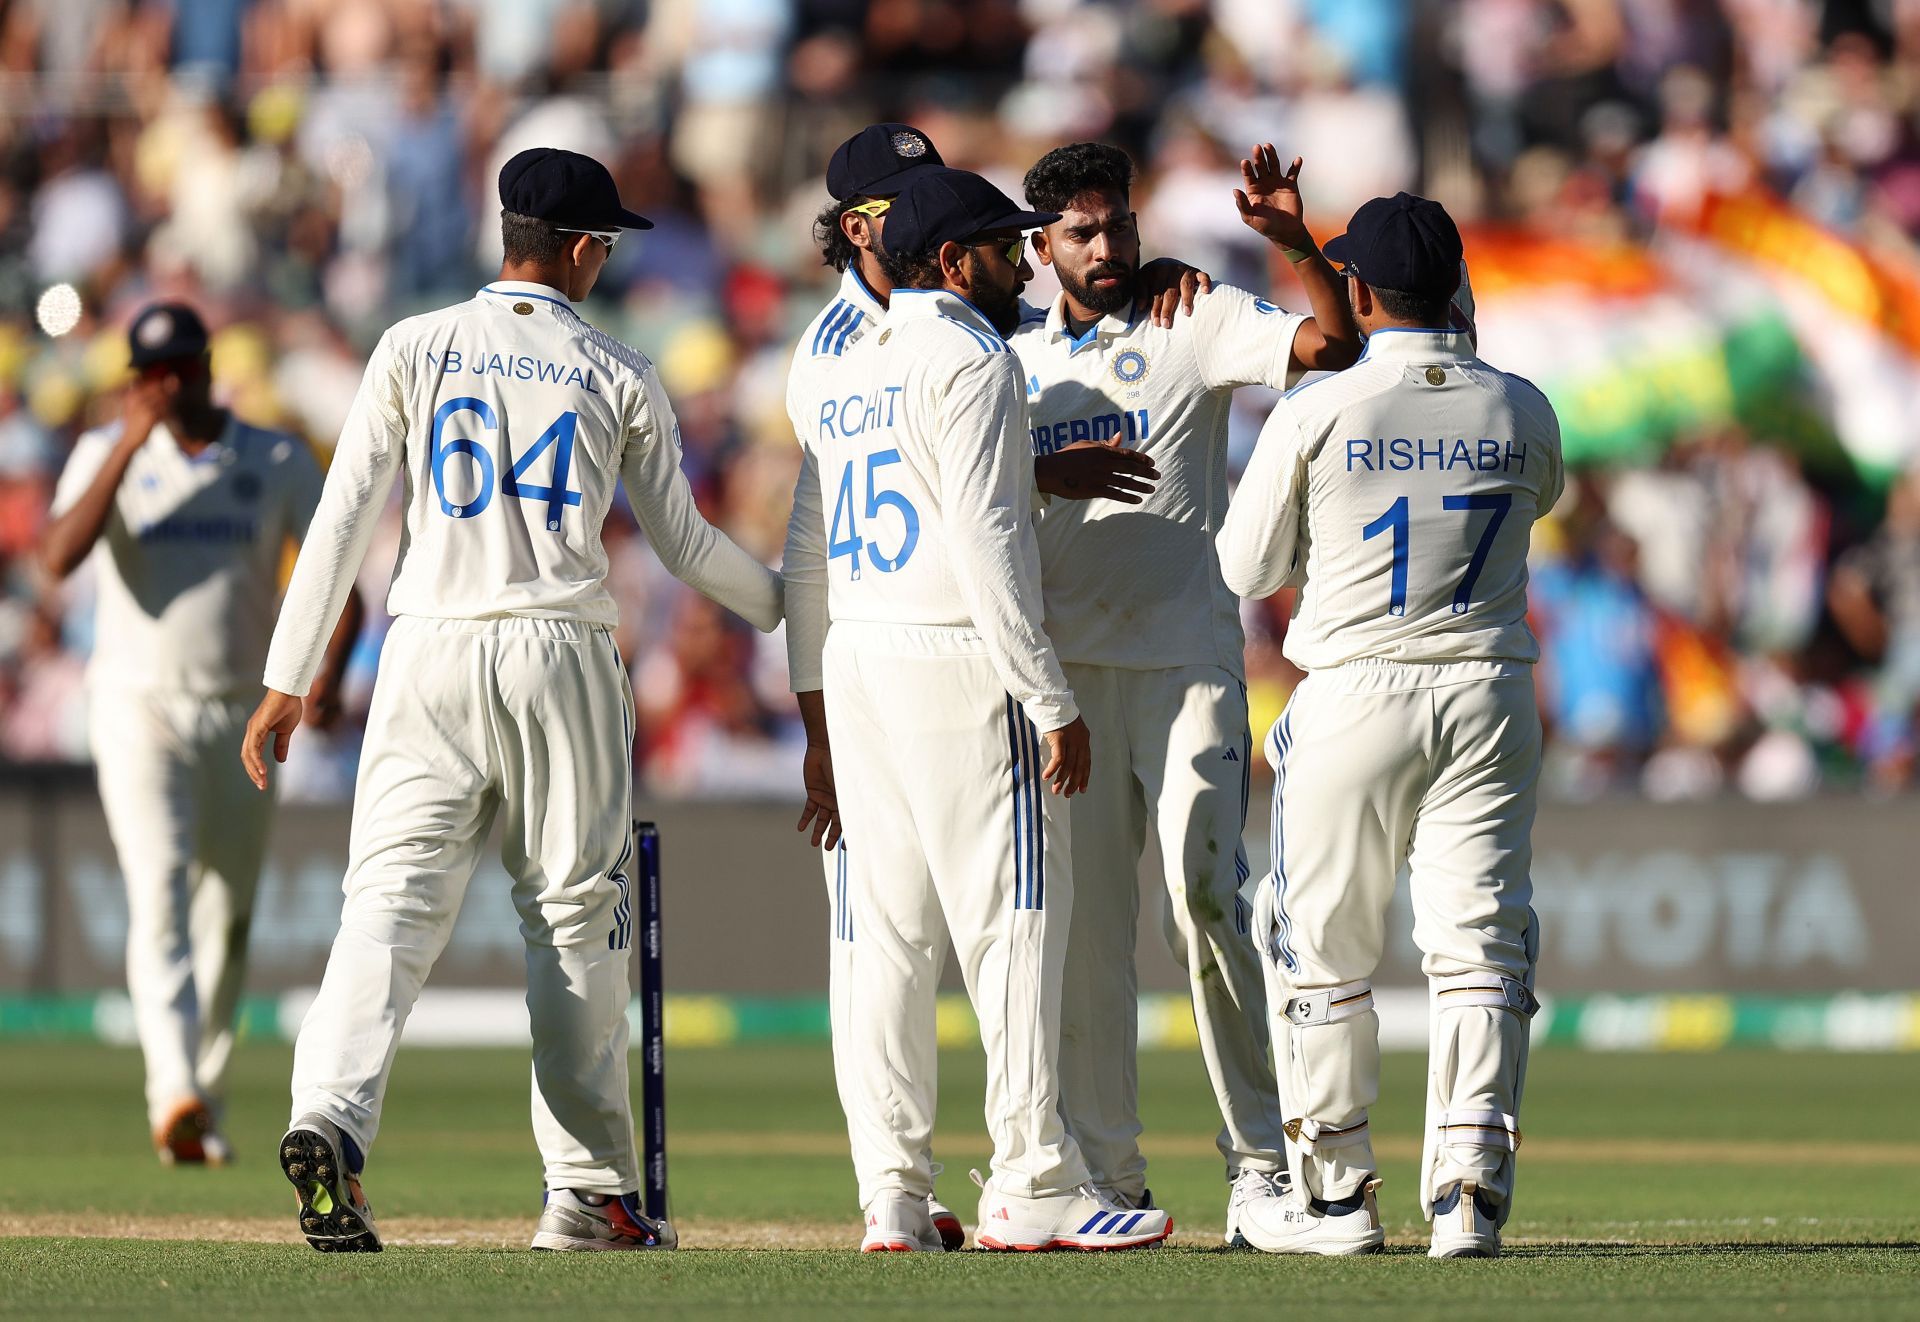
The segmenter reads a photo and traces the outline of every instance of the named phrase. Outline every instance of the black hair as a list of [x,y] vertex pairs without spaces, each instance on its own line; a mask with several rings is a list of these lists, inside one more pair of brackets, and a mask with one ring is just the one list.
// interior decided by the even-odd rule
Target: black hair
[[561,260],[566,248],[562,234],[547,221],[503,209],[501,215],[504,258],[507,263],[517,265],[549,265]]
[[938,257],[939,247],[915,252],[902,253],[889,249],[883,242],[878,246],[877,255],[882,269],[892,287],[911,289],[939,289],[943,282]]
[[1082,142],[1056,148],[1044,155],[1025,175],[1023,186],[1029,205],[1044,211],[1063,211],[1075,200],[1092,192],[1114,191],[1129,199],[1135,172],[1133,160],[1121,149],[1107,144]]
[[843,216],[862,201],[858,197],[831,203],[816,216],[813,226],[813,237],[821,252],[823,263],[835,271],[843,273],[857,261],[858,249],[847,236],[840,223]]
[[1444,328],[1450,325],[1450,296],[1435,297],[1431,295],[1390,289],[1372,288],[1372,295],[1382,310],[1397,321],[1428,328]]

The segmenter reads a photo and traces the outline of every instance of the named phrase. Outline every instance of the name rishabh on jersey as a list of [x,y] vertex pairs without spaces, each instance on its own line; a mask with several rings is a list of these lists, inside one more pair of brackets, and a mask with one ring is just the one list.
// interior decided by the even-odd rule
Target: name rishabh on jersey
[[1536,386],[1479,360],[1462,332],[1375,330],[1356,366],[1298,389],[1278,403],[1264,428],[1218,541],[1227,583],[1246,596],[1266,596],[1304,572],[1304,583],[1283,651],[1301,669],[1320,669],[1363,658],[1427,662],[1475,659],[1537,662],[1540,648],[1526,621],[1530,529],[1558,500],[1564,480],[1558,418]]
[[1150,455],[1162,476],[1139,506],[1110,501],[1054,501],[1041,513],[1038,528],[1048,631],[1064,661],[1131,668],[1218,665],[1242,675],[1244,640],[1235,597],[1221,579],[1213,543],[1228,506],[1227,434],[1233,390],[1260,384],[1283,390],[1300,376],[1292,366],[1294,339],[1308,318],[1224,284],[1196,299],[1194,310],[1163,329],[1144,316],[1109,314],[1076,337],[1068,328],[1064,293],[1046,312],[1031,312],[1011,341],[1025,371],[1032,450],[1039,456],[1078,442],[1116,440]]
[[620,482],[651,544],[669,571],[768,630],[779,620],[778,580],[701,517],[683,473],[677,421],[649,360],[585,322],[558,291],[537,283],[496,280],[468,301],[403,321],[385,333],[372,354],[336,452],[308,550],[298,562],[267,665],[268,687],[298,695],[311,681],[330,630],[396,475],[405,470],[404,535],[387,599],[390,614],[466,620],[508,615],[571,620],[611,627],[617,620],[601,533]]
[[895,290],[886,315],[859,342],[790,398],[791,420],[805,450],[787,548],[787,593],[790,663],[796,688],[804,690],[818,680],[827,620],[954,627],[975,631],[1009,692],[1041,730],[1057,729],[1078,715],[1042,623],[1039,559],[1031,522],[1037,499],[1018,359],[987,319],[962,298],[942,290]]
[[[94,648],[89,667],[90,680],[123,689],[164,690],[205,697],[254,690],[279,600],[279,576],[285,542],[304,538],[322,491],[322,472],[303,439],[231,419],[219,437],[193,455],[183,450],[166,426],[158,423],[128,464],[100,539],[89,556],[98,573]],[[94,481],[122,434],[117,422],[81,435],[60,477],[51,511],[56,518],[72,508]]]

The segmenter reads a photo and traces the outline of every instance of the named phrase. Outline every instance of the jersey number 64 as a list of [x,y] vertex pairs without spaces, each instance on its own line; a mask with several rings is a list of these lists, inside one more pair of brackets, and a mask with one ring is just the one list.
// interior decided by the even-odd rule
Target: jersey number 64
[[[460,397],[444,401],[435,412],[431,437],[431,478],[443,514],[456,519],[475,518],[487,508],[494,495],[496,470],[493,457],[478,439],[466,437],[445,438],[450,420],[457,414],[471,411],[487,431],[499,432],[499,417],[488,401],[475,397]],[[499,480],[498,489],[505,495],[546,502],[545,521],[547,531],[561,532],[564,507],[581,505],[582,493],[568,489],[579,414],[571,410],[561,413]],[[448,498],[447,462],[459,454],[471,458],[477,480],[472,498],[463,503]],[[525,480],[529,470],[551,448],[553,452],[551,479],[548,485],[535,485]]]

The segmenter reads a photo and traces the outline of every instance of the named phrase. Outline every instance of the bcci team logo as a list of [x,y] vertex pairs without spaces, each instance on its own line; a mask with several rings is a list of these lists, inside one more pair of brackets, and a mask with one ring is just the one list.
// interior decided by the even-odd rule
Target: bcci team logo
[[1128,349],[1115,357],[1112,367],[1113,374],[1121,383],[1134,384],[1143,379],[1149,368],[1148,360],[1142,352],[1134,349]]
[[258,499],[262,490],[262,480],[254,473],[242,470],[233,475],[233,491],[236,498],[245,503],[252,503]]
[[904,131],[894,134],[890,139],[890,144],[898,156],[905,158],[917,158],[926,154],[928,145],[925,139],[916,134]]

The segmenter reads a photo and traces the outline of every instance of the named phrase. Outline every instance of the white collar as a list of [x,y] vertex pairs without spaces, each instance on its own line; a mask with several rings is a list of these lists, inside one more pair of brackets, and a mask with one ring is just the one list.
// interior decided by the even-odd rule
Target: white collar
[[896,289],[892,292],[887,317],[889,322],[924,317],[942,317],[961,322],[970,328],[985,333],[1004,345],[1004,340],[990,319],[978,307],[963,297],[943,289]]
[[539,282],[496,279],[481,289],[479,293],[506,296],[535,298],[555,304],[571,312],[575,312],[572,304],[561,289]]
[[1360,361],[1462,361],[1477,357],[1465,331],[1434,329],[1392,327],[1374,331],[1367,337]]
[[1066,293],[1062,290],[1048,310],[1045,331],[1049,338],[1065,338],[1072,353],[1102,337],[1110,337],[1125,334],[1133,325],[1131,304],[1124,317],[1118,312],[1105,314],[1077,336],[1072,333],[1068,319]]

